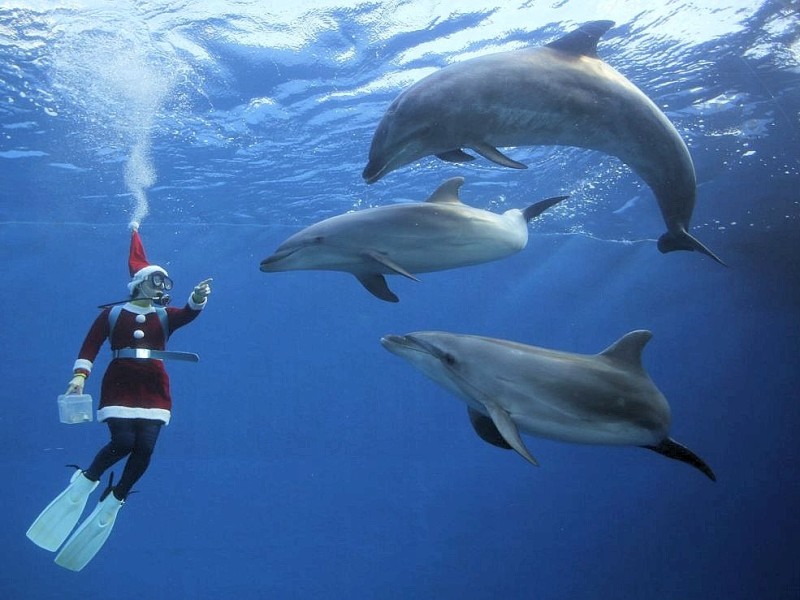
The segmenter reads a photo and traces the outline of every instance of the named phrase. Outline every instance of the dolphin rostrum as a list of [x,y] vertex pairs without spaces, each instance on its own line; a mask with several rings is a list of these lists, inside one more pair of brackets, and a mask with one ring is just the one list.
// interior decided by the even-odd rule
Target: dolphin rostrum
[[387,335],[380,340],[386,349],[403,358],[466,402],[473,427],[482,439],[498,447],[513,449],[534,465],[538,464],[521,440],[520,432],[572,443],[640,446],[692,465],[712,480],[716,480],[714,473],[698,456],[669,437],[671,416],[669,404],[641,365],[641,351],[653,335],[644,329],[629,333],[597,355],[586,355],[564,352],[497,339],[435,331],[417,332],[401,336]]
[[450,269],[492,261],[514,254],[526,246],[528,238],[528,221],[567,196],[560,196],[541,201],[524,210],[514,209],[498,214],[464,205],[459,199],[458,192],[465,179],[458,177],[445,181],[426,201],[377,207],[335,216],[312,225],[293,235],[280,245],[274,254],[261,262],[260,270],[266,272],[298,270],[326,270],[350,272],[377,298],[395,303],[399,299],[387,286],[384,274],[398,274],[417,281],[414,274]]
[[449,65],[415,83],[400,94],[387,109],[374,134],[363,178],[371,184],[391,171],[431,154],[451,163],[475,160],[465,149],[470,150],[499,165],[523,170],[527,166],[506,156],[497,147],[540,145],[564,145],[596,150],[618,157],[645,181],[655,194],[667,230],[657,242],[662,253],[678,250],[700,251],[724,265],[716,255],[688,233],[696,195],[696,178],[688,148],[664,113],[638,88],[597,56],[597,40],[614,25],[612,21],[592,21],[544,46],[490,54]]

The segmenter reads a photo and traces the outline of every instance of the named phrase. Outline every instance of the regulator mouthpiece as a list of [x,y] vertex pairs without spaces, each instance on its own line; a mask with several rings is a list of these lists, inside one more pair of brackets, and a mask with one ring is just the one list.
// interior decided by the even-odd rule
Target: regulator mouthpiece
[[162,292],[159,292],[155,297],[151,298],[154,304],[161,306],[166,306],[170,303],[171,299],[170,295]]

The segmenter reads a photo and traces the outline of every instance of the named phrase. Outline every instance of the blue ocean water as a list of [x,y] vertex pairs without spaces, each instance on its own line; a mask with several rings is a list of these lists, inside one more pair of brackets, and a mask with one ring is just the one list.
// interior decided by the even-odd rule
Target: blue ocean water
[[[800,285],[800,26],[797,1],[602,2],[483,2],[300,0],[294,2],[12,1],[0,3],[0,253],[4,267],[0,298],[7,311],[0,350],[6,409],[0,415],[0,445],[5,469],[0,516],[0,596],[13,599],[100,598],[454,598],[489,599],[800,598],[798,480]],[[726,261],[727,269],[696,253],[659,254],[655,242],[664,227],[651,192],[626,166],[601,153],[561,147],[508,149],[530,169],[512,172],[480,159],[461,166],[425,158],[367,187],[361,178],[373,132],[388,104],[405,87],[445,65],[494,51],[541,45],[593,18],[617,22],[599,43],[599,55],[648,94],[665,112],[689,145],[699,182],[692,232]],[[55,399],[66,387],[78,349],[100,303],[125,297],[130,220],[139,220],[149,258],[170,270],[177,305],[199,279],[214,277],[214,291],[201,318],[172,337],[170,349],[198,351],[202,363],[169,365],[175,407],[149,469],[122,510],[107,545],[81,573],[66,572],[24,537],[27,526],[68,481],[67,462],[86,466],[107,438],[106,426],[59,424]],[[526,437],[539,468],[476,437],[462,402],[381,347],[380,336],[429,329],[479,334],[574,352],[596,353],[632,329],[652,330],[643,364],[672,406],[672,435],[704,458],[718,475],[716,484],[684,464],[636,448],[583,446]],[[290,233],[337,213],[426,198],[446,177],[464,176],[463,201],[496,212],[564,193],[571,198],[531,224],[528,248],[500,262],[420,276],[421,282],[389,277],[400,304],[379,302],[347,274],[322,272],[260,273],[258,266]],[[108,352],[102,352],[86,390],[97,398]]]

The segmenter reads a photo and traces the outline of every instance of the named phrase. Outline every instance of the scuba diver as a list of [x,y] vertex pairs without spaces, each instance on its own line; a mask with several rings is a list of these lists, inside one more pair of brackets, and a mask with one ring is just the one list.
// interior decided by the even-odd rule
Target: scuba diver
[[103,377],[97,419],[109,427],[111,441],[100,450],[89,467],[82,471],[78,466],[66,489],[49,504],[29,528],[27,535],[34,543],[50,551],[56,551],[75,527],[92,492],[105,471],[123,458],[128,457],[119,482],[113,486],[113,474],[95,509],[75,531],[55,558],[56,564],[78,572],[94,557],[108,538],[118,514],[133,486],[147,470],[161,427],[169,423],[172,404],[168,377],[163,360],[198,361],[198,356],[194,353],[165,351],[166,341],[175,330],[193,321],[206,305],[212,282],[210,278],[196,284],[184,308],[165,308],[173,283],[164,268],[148,263],[138,231],[138,224],[134,223],[128,260],[131,280],[127,285],[131,296],[128,300],[105,305],[90,329],[79,352],[66,394],[81,394],[101,346],[108,338],[113,356]]

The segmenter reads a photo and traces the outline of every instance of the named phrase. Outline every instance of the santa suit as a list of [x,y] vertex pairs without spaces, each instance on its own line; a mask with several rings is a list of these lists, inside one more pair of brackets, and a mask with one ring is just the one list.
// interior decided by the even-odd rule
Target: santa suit
[[[115,358],[110,363],[103,377],[97,418],[100,422],[112,417],[151,419],[169,423],[172,404],[169,379],[162,360],[127,358]],[[166,340],[161,321],[154,307],[143,307],[127,302],[119,314],[112,333],[110,332],[109,307],[103,310],[92,325],[84,341],[74,366],[75,373],[82,372],[88,376],[101,346],[110,337],[111,350],[126,348],[141,348],[165,351]],[[195,319],[207,303],[196,304],[191,297],[183,308],[166,307],[168,335]]]

